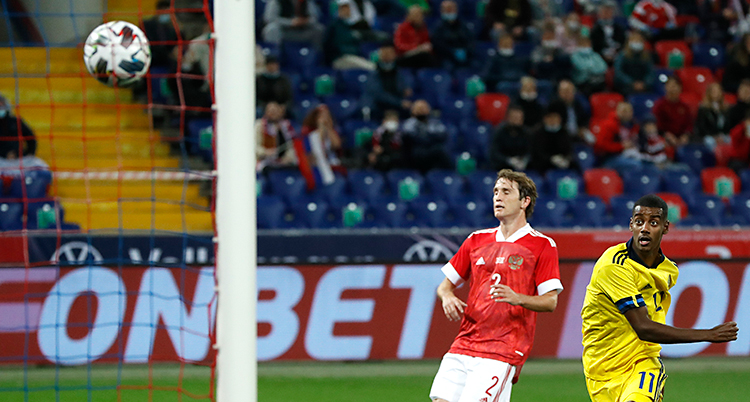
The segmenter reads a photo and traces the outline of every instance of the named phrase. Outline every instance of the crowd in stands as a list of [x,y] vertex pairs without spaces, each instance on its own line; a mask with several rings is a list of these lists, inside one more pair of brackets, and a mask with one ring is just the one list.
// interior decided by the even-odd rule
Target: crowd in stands
[[[260,178],[280,169],[297,171],[306,178],[307,190],[324,187],[363,168],[387,173],[408,168],[426,178],[431,172],[512,169],[528,171],[545,177],[556,170],[583,175],[590,169],[611,169],[623,177],[628,171],[650,169],[663,173],[689,171],[694,152],[704,155],[702,167],[723,166],[739,176],[750,166],[750,6],[744,1],[641,0],[637,2],[606,0],[269,0],[256,2],[257,56],[262,62],[256,69],[258,172]],[[181,56],[173,47],[165,67],[207,76],[209,71],[191,55],[192,43]],[[196,94],[208,94],[205,82],[192,86]]]

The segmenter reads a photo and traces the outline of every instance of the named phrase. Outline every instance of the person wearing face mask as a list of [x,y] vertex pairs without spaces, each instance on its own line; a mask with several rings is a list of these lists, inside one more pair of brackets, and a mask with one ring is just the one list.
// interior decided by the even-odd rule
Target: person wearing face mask
[[545,80],[556,82],[561,80],[570,78],[569,74],[571,69],[570,58],[564,51],[559,48],[555,32],[555,27],[554,23],[546,23],[542,29],[541,44],[535,48],[531,55],[531,60],[535,77]]
[[457,68],[470,67],[472,63],[473,57],[474,42],[473,35],[465,23],[458,19],[458,7],[455,1],[451,0],[443,0],[440,7],[441,21],[434,28],[431,36],[436,56],[443,67],[451,71]]
[[278,59],[271,55],[266,58],[266,71],[262,74],[256,77],[256,106],[264,110],[269,102],[274,102],[284,106],[288,112],[294,105],[293,92],[290,79],[284,74],[281,73]]
[[638,31],[632,31],[629,37],[626,48],[616,57],[614,65],[614,83],[616,91],[626,96],[635,93],[647,92],[653,87],[656,77],[653,59],[653,55],[649,50],[645,49],[645,39]]
[[528,130],[524,125],[524,113],[522,108],[517,105],[512,105],[507,109],[505,122],[495,129],[492,136],[490,146],[489,159],[492,169],[496,170],[500,170],[508,168],[516,170],[526,170],[531,158],[532,142],[531,135]]
[[21,166],[26,169],[31,168],[40,168],[47,169],[48,167],[46,163],[35,155],[37,147],[37,142],[34,133],[31,128],[27,125],[23,119],[12,114],[10,104],[6,98],[0,95],[0,168],[4,175],[19,175]]
[[448,149],[448,133],[445,125],[439,120],[430,116],[431,108],[427,101],[421,99],[415,101],[412,107],[412,116],[403,123],[402,134],[405,158],[411,168],[419,170],[424,173],[432,169],[452,169],[453,165]]
[[746,112],[744,120],[738,124],[730,131],[731,145],[729,156],[728,166],[738,172],[749,167],[750,167],[750,111]]
[[354,29],[349,21],[351,14],[352,4],[353,0],[337,0],[338,12],[337,18],[329,24],[327,29],[324,44],[325,56],[327,64],[338,70],[357,69],[371,71],[375,70],[375,64],[369,60],[359,55],[362,36],[361,32]]
[[508,82],[516,82],[519,80],[531,70],[530,58],[515,53],[513,36],[507,34],[500,37],[498,41],[498,48],[497,53],[488,60],[481,75],[488,88],[495,88],[499,82],[505,81]]
[[576,97],[576,89],[574,84],[569,80],[563,80],[558,84],[557,95],[556,99],[552,100],[547,108],[557,111],[562,118],[562,124],[571,137],[572,141],[577,142],[585,142],[591,144],[595,141],[592,134],[588,128],[590,119],[590,115],[584,105],[582,100]]
[[532,25],[533,19],[533,14],[531,4],[529,0],[489,0],[485,8],[485,17],[483,35],[491,40],[498,40],[501,36],[506,34],[510,35],[516,40],[528,40],[528,28]]
[[543,174],[548,170],[553,169],[566,169],[573,168],[573,150],[570,136],[562,125],[562,118],[555,110],[547,109],[543,114],[543,123],[538,126],[532,135],[533,144],[531,157],[530,168]]
[[696,141],[701,142],[707,146],[711,151],[715,150],[717,146],[729,143],[729,138],[728,134],[730,127],[727,121],[727,115],[729,110],[729,106],[725,100],[723,91],[719,83],[712,83],[707,88],[697,113],[695,128],[694,133]]
[[580,16],[575,12],[570,12],[556,27],[556,38],[559,48],[569,55],[573,54],[578,48],[578,40],[582,33],[582,26],[580,22]]
[[172,53],[176,45],[177,37],[176,29],[177,19],[173,20],[174,14],[170,13],[171,4],[170,0],[159,0],[156,4],[156,15],[150,18],[143,20],[143,26],[144,32],[149,41],[152,54],[151,63],[151,67],[164,68],[170,68]]
[[571,63],[573,68],[572,75],[572,79],[578,89],[588,97],[593,93],[602,91],[606,88],[605,75],[608,67],[603,58],[591,48],[591,40],[587,37],[581,36],[578,41],[579,48],[571,55]]
[[402,117],[408,117],[413,103],[408,98],[412,96],[413,92],[409,85],[409,81],[400,70],[396,63],[396,53],[393,45],[384,45],[378,51],[378,59],[376,71],[372,72],[365,85],[361,101],[363,107],[370,107],[371,115],[374,119],[382,119],[384,111],[391,109],[399,111]]
[[597,9],[598,17],[591,31],[591,35],[592,47],[594,51],[601,55],[608,64],[613,64],[618,51],[622,48],[626,40],[626,27],[614,19],[617,3],[612,0],[607,0]]
[[387,110],[381,126],[377,128],[373,134],[372,140],[364,145],[367,157],[366,158],[365,166],[371,168],[382,171],[386,171],[404,167],[403,150],[399,117],[399,112],[392,110]]
[[520,79],[521,86],[519,92],[518,99],[514,102],[524,110],[524,125],[530,130],[532,130],[542,123],[542,119],[544,115],[544,106],[540,103],[537,91],[537,82],[533,77],[525,76]]
[[420,6],[415,5],[410,7],[404,22],[398,25],[394,35],[394,42],[397,53],[399,57],[397,62],[400,66],[410,68],[429,68],[434,66],[436,62],[433,53],[433,47],[425,21],[424,12]]

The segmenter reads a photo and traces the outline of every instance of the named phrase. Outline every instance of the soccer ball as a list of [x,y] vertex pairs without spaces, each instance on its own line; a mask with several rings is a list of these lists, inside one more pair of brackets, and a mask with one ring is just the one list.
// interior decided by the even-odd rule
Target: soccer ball
[[90,33],[85,42],[83,59],[86,67],[90,74],[103,83],[110,86],[126,87],[136,82],[147,73],[151,60],[151,52],[148,40],[145,35],[137,26],[125,21],[113,21],[98,26]]

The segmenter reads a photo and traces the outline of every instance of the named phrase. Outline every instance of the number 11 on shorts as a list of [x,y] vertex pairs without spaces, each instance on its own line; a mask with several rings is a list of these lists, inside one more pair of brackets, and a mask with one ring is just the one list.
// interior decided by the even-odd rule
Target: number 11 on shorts
[[646,374],[650,375],[650,380],[648,388],[649,393],[653,392],[653,386],[655,378],[655,375],[652,373],[647,373],[644,371],[638,373],[642,376],[641,377],[639,388],[644,389]]

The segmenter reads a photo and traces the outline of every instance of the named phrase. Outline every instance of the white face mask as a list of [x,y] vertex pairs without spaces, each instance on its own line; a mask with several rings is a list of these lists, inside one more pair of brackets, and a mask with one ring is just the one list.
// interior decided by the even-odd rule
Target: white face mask
[[630,49],[637,52],[640,51],[642,51],[644,48],[644,44],[641,42],[631,42],[629,45]]
[[538,94],[535,92],[522,92],[521,94],[520,92],[520,97],[524,100],[533,100],[537,98]]
[[399,124],[397,121],[391,120],[389,120],[385,122],[384,121],[383,126],[384,128],[389,131],[396,131],[398,128]]
[[746,137],[750,138],[750,124],[746,124]]
[[499,49],[497,53],[503,56],[512,56],[514,53],[514,49]]
[[553,49],[557,47],[557,41],[553,40],[545,40],[541,42],[542,46],[546,49]]

